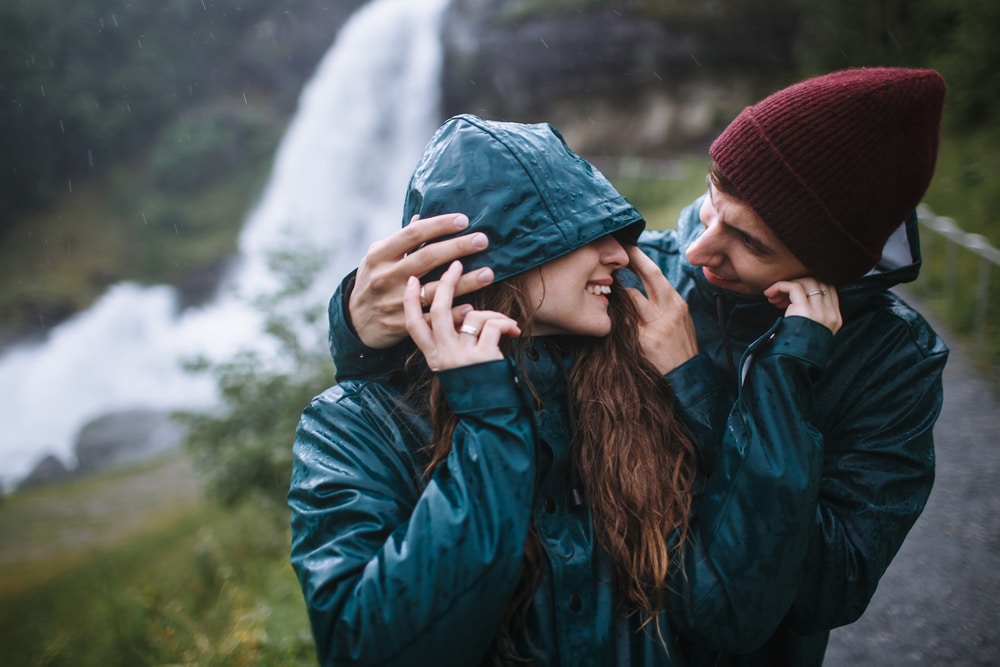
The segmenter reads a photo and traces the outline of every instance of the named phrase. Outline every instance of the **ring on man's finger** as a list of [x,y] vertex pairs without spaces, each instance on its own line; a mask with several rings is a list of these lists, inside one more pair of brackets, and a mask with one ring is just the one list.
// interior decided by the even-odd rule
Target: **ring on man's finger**
[[474,336],[478,335],[479,331],[476,327],[466,324],[465,324],[460,327],[460,332]]
[[823,289],[819,289],[807,293],[806,297],[811,297],[817,295],[825,295],[827,290]]
[[419,294],[420,302],[422,306],[427,306],[428,302],[426,292],[426,287],[422,286]]

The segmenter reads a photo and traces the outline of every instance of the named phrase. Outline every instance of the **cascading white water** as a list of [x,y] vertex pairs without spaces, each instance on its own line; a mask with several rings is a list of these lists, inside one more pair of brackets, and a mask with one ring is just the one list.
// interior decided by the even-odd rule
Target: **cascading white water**
[[[268,185],[240,235],[238,264],[214,303],[177,314],[175,290],[167,286],[143,287],[126,283],[111,287],[95,306],[53,329],[43,343],[14,348],[0,359],[0,479],[4,489],[25,475],[39,458],[52,453],[72,466],[75,436],[82,425],[100,415],[129,408],[196,409],[211,407],[216,398],[212,379],[183,371],[182,361],[201,355],[216,360],[229,358],[242,347],[263,345],[260,317],[247,303],[250,297],[271,291],[277,284],[266,259],[274,249],[321,248],[329,258],[306,298],[324,304],[344,274],[356,265],[369,244],[398,228],[407,179],[422,149],[438,124],[440,48],[439,23],[448,0],[372,0],[348,20],[300,98],[299,108],[279,148]],[[326,331],[315,331],[312,337],[324,341]]]

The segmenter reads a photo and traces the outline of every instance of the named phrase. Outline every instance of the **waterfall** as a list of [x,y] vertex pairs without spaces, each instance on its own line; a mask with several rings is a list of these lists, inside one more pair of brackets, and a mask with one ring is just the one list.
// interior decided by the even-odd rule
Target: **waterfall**
[[[407,179],[423,147],[439,123],[440,19],[448,0],[373,0],[350,17],[302,93],[297,110],[276,153],[270,179],[240,235],[236,265],[212,303],[177,313],[177,293],[169,286],[144,287],[128,283],[114,285],[91,308],[54,328],[43,342],[15,347],[0,358],[0,485],[7,489],[43,457],[52,453],[72,468],[76,434],[86,422],[109,412],[133,408],[172,409],[210,409],[217,399],[212,378],[183,371],[183,362],[196,356],[217,360],[229,359],[239,348],[264,346],[259,314],[247,305],[249,298],[273,290],[277,280],[268,267],[268,254],[276,249],[320,248],[328,260],[305,298],[324,305],[343,276],[356,265],[370,243],[398,229]],[[304,333],[325,342],[325,330]]]

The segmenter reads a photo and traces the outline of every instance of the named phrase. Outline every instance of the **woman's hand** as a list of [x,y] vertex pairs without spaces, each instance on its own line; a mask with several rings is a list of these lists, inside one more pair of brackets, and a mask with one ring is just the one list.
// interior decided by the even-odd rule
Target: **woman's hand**
[[835,335],[842,326],[842,317],[839,305],[839,298],[836,288],[832,285],[821,282],[810,276],[797,279],[777,282],[766,289],[764,294],[772,305],[780,309],[785,309],[785,316],[802,316],[813,320],[826,327]]
[[521,332],[515,320],[501,313],[475,310],[467,306],[456,309],[461,319],[461,325],[457,327],[453,313],[453,300],[457,284],[462,276],[462,264],[455,260],[439,281],[427,315],[423,311],[420,295],[421,287],[419,280],[414,275],[408,279],[403,297],[406,330],[423,353],[430,369],[436,372],[504,358],[498,345],[502,335],[519,336]]
[[626,246],[630,261],[629,266],[643,282],[647,297],[635,289],[629,289],[630,295],[638,307],[639,317],[639,339],[644,355],[664,375],[698,354],[698,346],[693,323],[690,316],[687,304],[662,273],[657,265],[636,246]]
[[[349,318],[360,340],[367,346],[380,349],[388,347],[406,338],[402,302],[404,289],[410,276],[422,276],[433,269],[460,257],[475,253],[487,247],[489,241],[483,233],[474,233],[429,244],[434,239],[453,234],[468,227],[468,218],[460,214],[446,214],[430,218],[415,220],[390,236],[371,245],[358,268],[354,286],[348,302]],[[458,283],[457,294],[469,293],[493,282],[493,272],[488,268],[484,268],[463,277]],[[424,287],[424,305],[430,303],[436,284],[432,283]]]

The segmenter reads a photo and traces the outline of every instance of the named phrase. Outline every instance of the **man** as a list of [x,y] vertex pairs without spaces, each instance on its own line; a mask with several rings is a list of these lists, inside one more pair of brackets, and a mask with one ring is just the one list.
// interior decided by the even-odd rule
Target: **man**
[[[863,68],[816,77],[781,90],[742,112],[711,145],[709,192],[682,212],[676,231],[645,233],[629,257],[646,290],[634,294],[643,314],[641,337],[644,353],[670,380],[686,425],[699,444],[706,483],[691,519],[692,547],[670,598],[672,626],[680,630],[685,662],[695,665],[821,665],[830,629],[855,621],[867,607],[879,580],[927,501],[934,475],[933,427],[940,411],[947,348],[920,315],[888,290],[917,277],[921,258],[914,210],[930,183],[936,159],[945,86],[936,71],[895,68]],[[349,277],[331,301],[331,345],[340,378],[398,369],[410,345],[405,339],[401,299],[406,279],[483,247],[489,240],[475,234],[424,244],[459,231],[468,224],[461,214],[421,220],[371,247],[356,274]],[[464,275],[459,290],[471,291],[493,279],[487,266]],[[778,484],[790,489],[780,503],[758,490]],[[698,509],[709,505],[728,510],[703,514],[723,519],[701,520]],[[685,594],[708,588],[712,595]]]

